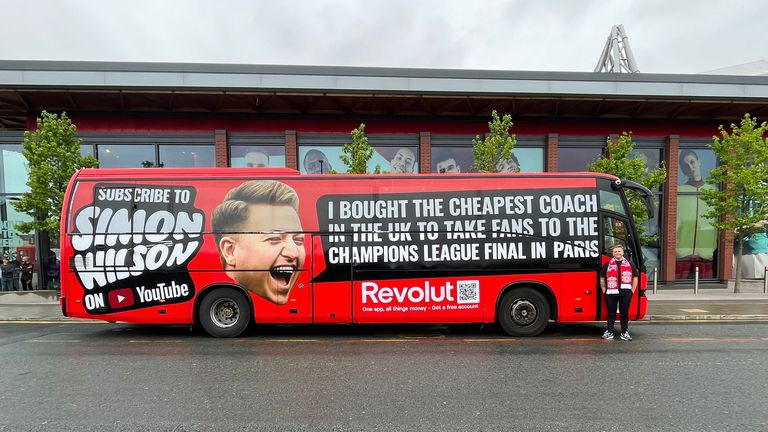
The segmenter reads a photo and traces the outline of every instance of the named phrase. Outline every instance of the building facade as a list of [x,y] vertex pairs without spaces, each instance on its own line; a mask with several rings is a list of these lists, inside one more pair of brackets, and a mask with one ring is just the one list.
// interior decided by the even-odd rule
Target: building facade
[[[101,167],[136,167],[283,166],[314,174],[344,171],[339,157],[342,145],[350,140],[350,131],[364,122],[369,140],[375,151],[371,166],[380,166],[384,172],[469,172],[472,165],[472,138],[487,133],[491,110],[512,115],[517,143],[512,160],[503,168],[528,172],[582,171],[604,151],[606,140],[631,131],[638,154],[650,169],[665,164],[669,175],[666,182],[656,193],[659,203],[657,214],[644,228],[653,238],[643,249],[649,271],[657,267],[659,281],[672,282],[691,279],[698,268],[701,279],[726,280],[732,276],[733,252],[727,241],[729,233],[718,233],[703,216],[707,209],[698,196],[709,172],[718,162],[708,147],[721,124],[729,125],[748,113],[763,120],[768,114],[768,77],[484,71],[279,66],[0,61],[0,144],[2,148],[0,180],[0,216],[3,226],[2,254],[13,257],[32,253],[47,276],[42,284],[55,287],[57,246],[55,238],[49,251],[39,251],[39,239],[15,231],[15,224],[29,217],[14,210],[12,204],[26,189],[27,165],[21,153],[22,131],[32,129],[41,110],[66,111],[78,128],[82,152],[97,157]],[[760,261],[768,251],[753,249],[752,277],[762,277]]]

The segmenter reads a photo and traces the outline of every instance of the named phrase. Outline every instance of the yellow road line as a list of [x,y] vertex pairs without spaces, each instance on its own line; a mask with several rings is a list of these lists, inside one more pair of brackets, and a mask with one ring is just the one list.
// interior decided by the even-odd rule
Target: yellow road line
[[35,339],[31,339],[33,340],[28,340],[24,342],[45,343],[78,343],[82,341],[78,340],[53,340]]

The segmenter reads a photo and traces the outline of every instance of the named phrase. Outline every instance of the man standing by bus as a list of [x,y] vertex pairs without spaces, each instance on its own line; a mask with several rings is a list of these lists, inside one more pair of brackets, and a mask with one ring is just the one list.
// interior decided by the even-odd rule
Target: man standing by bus
[[600,275],[600,284],[602,292],[605,296],[607,308],[607,327],[602,338],[608,340],[614,339],[614,331],[617,303],[619,308],[621,330],[620,339],[627,341],[633,340],[628,332],[629,312],[630,303],[638,284],[639,273],[632,263],[624,257],[624,248],[622,244],[617,244],[612,247],[613,258],[602,267]]

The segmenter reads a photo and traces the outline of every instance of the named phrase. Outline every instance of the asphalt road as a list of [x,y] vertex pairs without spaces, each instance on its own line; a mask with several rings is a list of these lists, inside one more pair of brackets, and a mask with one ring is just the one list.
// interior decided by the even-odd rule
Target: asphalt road
[[229,430],[430,430],[630,431],[657,430],[682,431],[768,431],[768,412],[765,408],[768,383],[768,324],[752,322],[680,323],[632,323],[633,342],[599,340],[602,329],[594,324],[553,326],[541,337],[526,339],[505,338],[493,329],[474,327],[264,327],[247,337],[231,340],[213,339],[183,327],[151,327],[122,324],[66,322],[40,323],[0,323],[0,431],[111,431],[144,430],[178,431]]

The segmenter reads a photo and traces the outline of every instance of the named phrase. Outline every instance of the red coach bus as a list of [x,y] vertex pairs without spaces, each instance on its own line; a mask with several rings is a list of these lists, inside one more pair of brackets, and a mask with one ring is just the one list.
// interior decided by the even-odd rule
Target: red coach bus
[[511,336],[539,335],[549,321],[570,322],[603,320],[607,313],[598,283],[598,268],[611,257],[610,247],[617,242],[626,245],[626,256],[643,271],[640,287],[632,300],[631,319],[641,319],[647,310],[646,281],[639,243],[625,194],[627,188],[639,192],[652,212],[651,193],[641,185],[596,173],[409,175],[300,175],[296,170],[265,168],[214,168],[206,169],[84,169],[73,175],[64,199],[61,230],[61,307],[65,316],[138,323],[196,324],[215,337],[237,337],[252,323],[496,323]]

